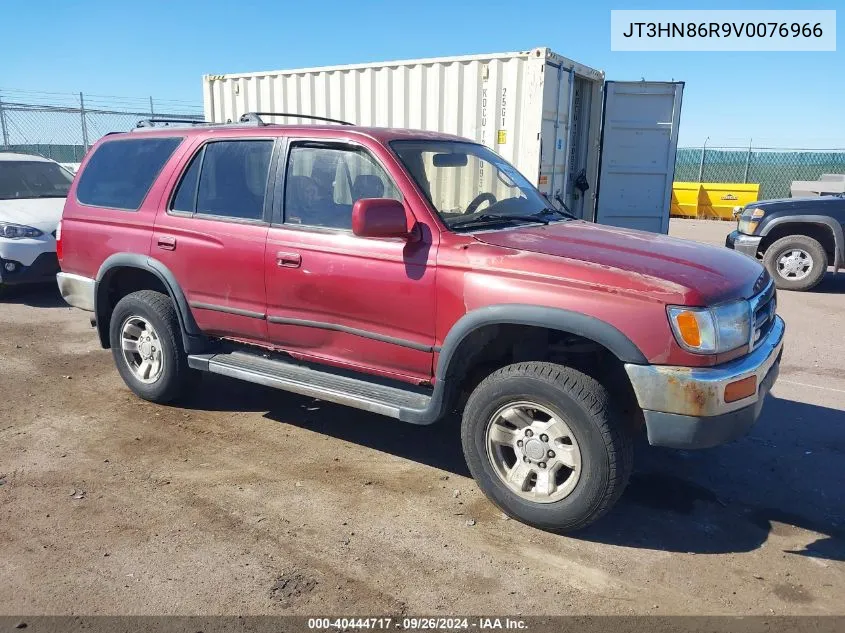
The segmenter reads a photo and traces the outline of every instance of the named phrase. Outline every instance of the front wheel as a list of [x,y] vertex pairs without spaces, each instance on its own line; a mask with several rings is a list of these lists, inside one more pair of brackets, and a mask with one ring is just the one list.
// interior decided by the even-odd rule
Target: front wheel
[[803,235],[792,235],[781,238],[769,246],[765,253],[763,261],[765,266],[779,289],[805,291],[813,288],[821,281],[826,272],[828,264],[827,254],[821,244],[813,238]]
[[469,469],[484,493],[507,514],[533,526],[556,532],[567,532],[583,528],[604,515],[620,497],[627,483],[632,467],[632,440],[611,403],[606,389],[592,378],[571,368],[547,362],[527,362],[507,366],[493,373],[478,386],[469,398],[462,420],[462,444]]
[[110,324],[110,344],[117,368],[127,386],[139,397],[157,403],[166,403],[178,398],[189,384],[193,371],[188,366],[181,335],[181,331],[173,302],[167,295],[151,290],[142,290],[123,297],[114,308]]

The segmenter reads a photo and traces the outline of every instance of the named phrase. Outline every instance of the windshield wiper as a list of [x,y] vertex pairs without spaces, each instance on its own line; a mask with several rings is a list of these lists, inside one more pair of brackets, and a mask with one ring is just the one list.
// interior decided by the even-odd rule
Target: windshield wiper
[[564,210],[558,209],[552,203],[551,205],[552,200],[548,194],[540,194],[550,203],[548,207],[544,208],[540,213],[548,215],[548,212],[553,212],[567,218],[576,220],[580,218],[573,213],[571,211],[566,204],[559,192],[554,195],[554,199],[562,206]]
[[560,216],[568,220],[578,219],[574,214],[568,213],[559,209],[552,207],[545,207],[536,214],[535,215],[540,217],[555,214]]
[[514,221],[537,222],[548,225],[549,221],[543,218],[541,214],[527,215],[499,214],[482,213],[482,214],[473,218],[469,218],[450,223],[449,228],[456,228],[476,224],[494,223]]

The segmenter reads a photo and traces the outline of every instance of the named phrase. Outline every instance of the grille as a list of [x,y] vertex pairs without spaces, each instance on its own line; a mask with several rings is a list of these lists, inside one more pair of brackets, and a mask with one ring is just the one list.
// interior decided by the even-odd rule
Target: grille
[[751,299],[752,318],[753,320],[751,347],[753,350],[759,343],[766,336],[773,326],[776,313],[777,298],[774,284],[770,281],[767,287],[760,293]]

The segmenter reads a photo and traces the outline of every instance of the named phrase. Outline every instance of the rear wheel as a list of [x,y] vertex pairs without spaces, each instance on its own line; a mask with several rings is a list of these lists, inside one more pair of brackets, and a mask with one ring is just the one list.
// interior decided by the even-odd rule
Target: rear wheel
[[826,272],[828,264],[827,254],[821,244],[816,240],[810,237],[802,235],[794,235],[781,238],[769,246],[764,255],[764,264],[775,281],[776,286],[780,289],[800,291],[808,290],[816,286],[822,279]]
[[625,431],[604,387],[592,378],[571,368],[544,362],[528,362],[511,365],[494,372],[478,386],[467,402],[462,423],[462,444],[470,471],[486,495],[509,515],[539,528],[559,532],[573,531],[589,525],[608,511],[621,495],[627,483],[632,468],[632,440]]
[[118,370],[127,386],[137,395],[146,400],[159,403],[169,402],[181,396],[188,384],[193,372],[188,366],[181,335],[181,331],[173,302],[167,295],[151,290],[142,290],[123,297],[114,308],[110,324],[110,342],[113,356]]

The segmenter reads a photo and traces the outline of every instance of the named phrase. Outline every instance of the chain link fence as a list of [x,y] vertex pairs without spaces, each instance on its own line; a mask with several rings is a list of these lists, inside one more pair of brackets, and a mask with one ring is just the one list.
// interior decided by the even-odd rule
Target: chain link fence
[[742,183],[755,183],[760,185],[759,199],[789,198],[792,181],[815,181],[823,174],[845,174],[845,150],[820,151],[799,149],[791,150],[782,150],[766,148],[688,148],[677,149],[675,176],[675,182]]
[[176,118],[203,121],[202,106],[179,101],[165,100],[158,101],[152,98],[129,98],[95,95],[51,93],[31,91],[5,91],[0,91],[0,151],[9,151],[40,155],[64,163],[79,163],[91,145],[108,132],[127,131],[135,127],[139,120],[151,118]]
[[[0,95],[0,150],[42,155],[62,163],[79,163],[91,145],[108,132],[132,130],[141,118],[175,118],[203,121],[202,107],[194,103],[174,100],[156,100],[151,97],[138,98],[16,90],[1,90]],[[762,148],[687,147],[677,149],[675,182],[756,183],[760,185],[760,199],[789,197],[791,184],[795,180],[817,180],[823,173],[845,173],[845,150],[818,151],[797,149],[785,150]]]

